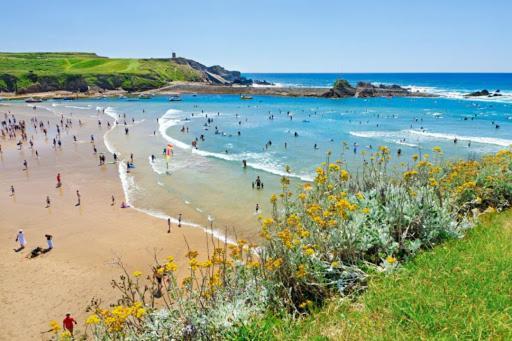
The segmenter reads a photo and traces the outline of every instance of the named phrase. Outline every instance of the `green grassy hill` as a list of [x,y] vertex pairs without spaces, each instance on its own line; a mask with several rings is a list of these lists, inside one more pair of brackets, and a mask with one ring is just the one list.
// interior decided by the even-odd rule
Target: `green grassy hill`
[[255,324],[241,329],[234,339],[325,340],[475,340],[483,339],[508,340],[512,338],[512,211],[484,216],[478,226],[471,230],[463,240],[453,240],[421,254],[392,275],[376,274],[370,282],[368,290],[353,302],[338,298],[317,312],[299,321],[271,316]]
[[55,90],[86,91],[88,87],[94,86],[109,90],[121,88],[128,91],[140,91],[160,87],[171,81],[177,80],[196,81],[200,80],[200,74],[189,66],[176,64],[169,59],[151,59],[109,58],[98,56],[92,53],[0,53],[0,91],[25,93],[51,91]]

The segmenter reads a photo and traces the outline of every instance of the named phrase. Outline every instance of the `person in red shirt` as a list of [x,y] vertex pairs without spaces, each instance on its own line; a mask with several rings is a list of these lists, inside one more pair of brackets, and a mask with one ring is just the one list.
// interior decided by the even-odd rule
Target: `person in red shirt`
[[73,336],[73,331],[74,325],[78,324],[77,323],[76,320],[72,317],[71,316],[70,312],[66,313],[66,316],[63,321],[63,329],[66,330],[68,330]]
[[56,188],[57,186],[57,188],[61,187],[62,183],[61,182],[61,177],[60,173],[58,173],[56,178],[57,182]]

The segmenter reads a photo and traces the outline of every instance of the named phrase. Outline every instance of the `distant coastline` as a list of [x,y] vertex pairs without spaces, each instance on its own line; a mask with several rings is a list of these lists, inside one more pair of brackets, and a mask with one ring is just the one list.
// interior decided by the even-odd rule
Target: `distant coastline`
[[[354,86],[347,81],[340,83],[338,78],[335,84],[338,88],[329,89],[320,87],[278,86],[264,79],[252,79],[243,76],[241,72],[228,70],[219,65],[207,66],[191,59],[177,57],[174,52],[170,58],[139,59],[111,58],[99,56],[93,53],[53,53],[35,52],[33,53],[0,53],[0,97],[11,99],[27,99],[31,97],[42,99],[56,98],[61,99],[70,99],[96,97],[126,96],[144,94],[172,94],[193,93],[216,94],[263,95],[299,97],[372,97],[415,96],[424,97],[433,95],[418,91],[414,92],[396,85],[389,86],[382,84],[359,83]],[[340,84],[344,84],[344,89],[339,91]]]
[[99,56],[93,53],[0,53],[0,99],[69,99],[115,97],[130,97],[160,95],[201,94],[257,95],[264,96],[348,98],[353,97],[444,97],[458,99],[474,99],[507,102],[512,99],[511,79],[506,74],[442,73],[327,73],[321,74],[299,73],[294,74],[272,73],[244,73],[228,70],[218,65],[206,66],[194,60],[172,55],[168,58],[135,59],[125,58],[110,58]]

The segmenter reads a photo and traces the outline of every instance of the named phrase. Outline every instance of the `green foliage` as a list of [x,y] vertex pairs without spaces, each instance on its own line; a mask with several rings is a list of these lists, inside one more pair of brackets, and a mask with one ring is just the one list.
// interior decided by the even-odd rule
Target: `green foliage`
[[265,335],[264,339],[297,340],[325,339],[340,340],[360,340],[364,339],[381,340],[402,340],[425,339],[429,340],[468,339],[496,339],[503,340],[512,338],[512,304],[510,272],[512,265],[512,211],[482,216],[479,225],[468,232],[464,240],[452,240],[428,252],[422,253],[409,262],[401,269],[391,274],[374,274],[366,293],[354,301],[346,299],[335,298],[321,310],[299,320],[293,320],[288,317],[275,318],[270,315],[245,327],[244,334],[248,340],[254,336]]
[[334,82],[333,88],[338,89],[343,89],[352,88],[352,87],[348,81],[343,79],[339,79]]
[[[343,339],[444,339],[454,335],[460,339],[505,338],[512,336],[510,269],[512,265],[512,225],[500,226],[506,220],[487,220],[463,241],[457,241],[472,224],[474,214],[510,207],[509,183],[512,176],[512,150],[504,150],[476,161],[443,162],[441,148],[435,147],[431,163],[429,155],[413,156],[413,164],[400,164],[397,169],[390,169],[390,153],[387,147],[380,148],[365,161],[359,175],[354,176],[344,169],[344,161],[327,162],[317,169],[317,175],[313,183],[307,183],[295,193],[289,190],[290,178],[282,177],[282,193],[271,197],[272,217],[262,219],[262,246],[249,245],[243,239],[232,245],[220,245],[213,239],[213,253],[203,262],[198,260],[198,252],[188,251],[190,275],[180,285],[175,277],[176,265],[172,256],[165,265],[156,265],[154,274],[166,279],[165,285],[157,285],[153,276],[142,282],[142,273],[126,274],[112,284],[122,291],[121,305],[108,312],[96,304],[92,318],[94,334],[98,339],[115,340],[122,334],[131,339],[274,339]],[[144,308],[144,314],[134,320],[125,313],[134,309]],[[162,297],[165,308],[156,303],[156,297]],[[442,243],[432,252],[423,252]]]
[[[17,91],[21,93],[27,92],[60,90],[83,91],[83,81],[89,86],[96,86],[106,89],[113,89],[122,88],[129,91],[140,91],[160,87],[173,80],[190,81],[200,80],[200,76],[197,71],[188,66],[176,64],[169,59],[133,59],[109,58],[101,57],[91,53],[0,53],[0,79],[6,76],[14,77],[16,82],[5,82],[0,85],[0,91]],[[77,77],[70,82],[70,75],[81,77],[79,82]]]

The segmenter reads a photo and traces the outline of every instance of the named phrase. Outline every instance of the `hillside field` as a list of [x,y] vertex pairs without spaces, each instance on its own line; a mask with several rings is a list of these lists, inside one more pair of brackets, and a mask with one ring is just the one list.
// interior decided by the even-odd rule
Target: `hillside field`
[[108,58],[99,56],[93,53],[0,53],[0,91],[26,93],[58,90],[79,91],[83,92],[94,86],[103,89],[111,90],[121,88],[128,91],[134,91],[145,90],[162,86],[171,81],[197,81],[201,79],[197,71],[188,66],[176,64],[169,59]]

